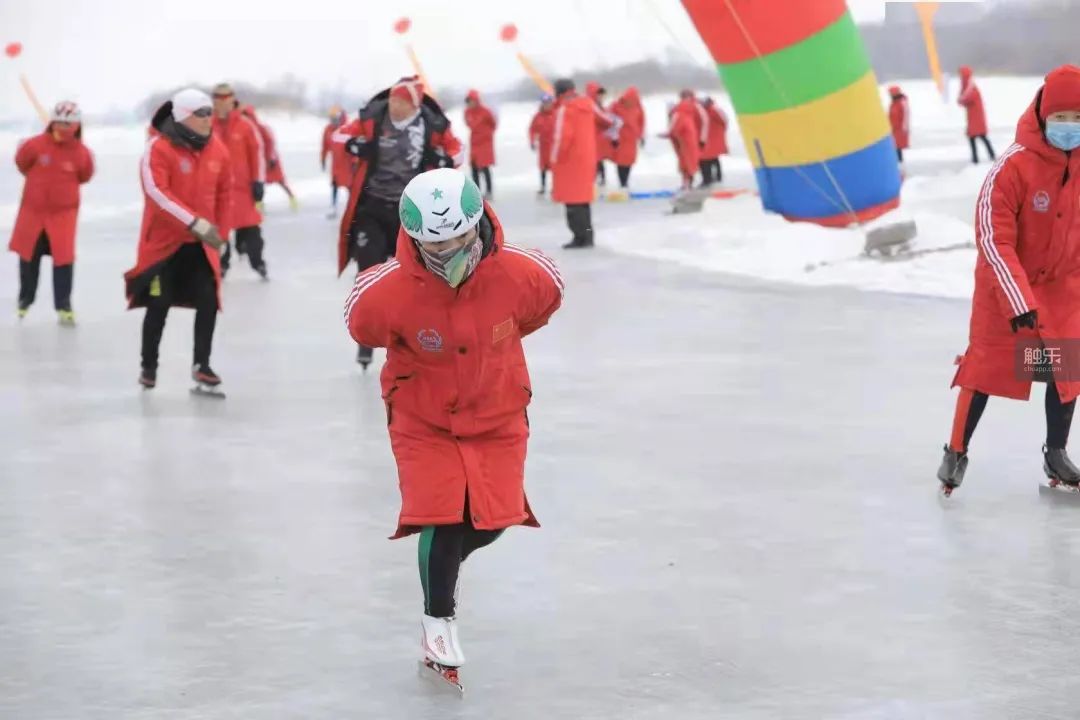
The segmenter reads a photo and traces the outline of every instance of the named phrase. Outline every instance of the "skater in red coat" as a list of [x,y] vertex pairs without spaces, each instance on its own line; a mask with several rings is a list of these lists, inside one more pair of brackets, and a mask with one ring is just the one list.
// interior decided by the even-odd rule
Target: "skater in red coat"
[[705,113],[705,144],[699,162],[699,167],[702,174],[702,187],[707,187],[722,181],[722,167],[720,157],[729,153],[726,138],[728,123],[727,116],[711,97],[704,97],[699,104]]
[[295,212],[298,208],[298,202],[285,177],[282,162],[278,150],[275,137],[271,128],[257,117],[254,106],[248,104],[241,107],[242,113],[253,122],[262,139],[266,169],[266,184],[279,184],[285,191],[289,199],[290,208]]
[[553,177],[552,199],[566,206],[567,224],[572,233],[572,239],[563,249],[577,249],[594,247],[594,234],[591,219],[591,205],[595,194],[597,118],[596,104],[592,99],[578,95],[572,80],[564,78],[556,81],[554,88],[556,93],[556,110],[554,136],[552,141],[551,162]]
[[891,85],[888,90],[891,100],[889,111],[889,117],[892,133],[897,150],[898,160],[901,164],[904,160],[903,151],[909,148],[910,142],[910,111],[908,98],[897,85]]
[[495,164],[494,135],[497,125],[495,114],[486,106],[481,101],[478,91],[470,90],[466,97],[466,108],[464,114],[464,120],[470,131],[470,162],[473,180],[479,187],[482,176],[485,184],[485,197],[490,200],[493,193],[491,167]]
[[1071,463],[1065,451],[1076,398],[1080,391],[1080,224],[1080,112],[1080,67],[1062,66],[1049,74],[1034,101],[1019,121],[1016,140],[989,172],[976,204],[976,241],[978,250],[968,349],[958,360],[959,367],[952,384],[961,388],[949,443],[937,476],[947,494],[961,484],[968,461],[968,444],[990,395],[1027,400],[1033,379],[1047,382],[1045,405],[1047,429],[1043,466],[1049,478],[1077,487],[1080,471]]
[[211,133],[213,123],[211,98],[197,89],[182,90],[157,110],[151,122],[151,133],[140,166],[140,178],[145,198],[136,265],[124,275],[129,308],[146,307],[142,330],[142,370],[139,381],[148,390],[156,385],[159,346],[170,307],[195,308],[193,364],[192,374],[201,389],[214,391],[222,382],[209,365],[217,312],[220,308],[221,265],[219,251],[232,221],[230,216],[233,193],[232,165],[226,145]]
[[611,113],[620,119],[617,144],[614,150],[613,158],[616,164],[621,188],[627,189],[632,168],[636,161],[639,145],[644,145],[645,115],[637,88],[630,87],[612,104]]
[[545,325],[561,303],[564,283],[554,263],[543,254],[506,243],[502,226],[490,205],[484,203],[478,186],[459,170],[443,167],[414,177],[402,192],[399,210],[401,226],[395,258],[359,274],[345,306],[345,320],[351,337],[360,344],[388,348],[381,380],[391,445],[396,460],[402,504],[394,539],[419,532],[419,560],[424,599],[422,638],[427,663],[457,684],[456,669],[465,662],[457,634],[455,596],[460,566],[473,551],[493,542],[506,528],[518,525],[538,526],[524,491],[524,469],[529,429],[526,408],[534,395],[521,340]]
[[75,325],[71,301],[75,252],[75,236],[80,197],[80,185],[89,181],[94,173],[93,155],[81,140],[81,111],[72,101],[56,104],[45,132],[22,143],[17,150],[14,162],[20,173],[26,178],[19,210],[8,248],[19,255],[19,290],[17,312],[20,320],[26,315],[36,296],[42,258],[46,253],[52,255],[54,304],[61,325]]
[[967,117],[967,126],[966,131],[974,164],[979,163],[976,140],[980,140],[983,144],[991,161],[997,158],[988,137],[988,131],[987,120],[983,100],[979,89],[973,78],[972,69],[968,66],[962,66],[959,70],[961,81],[961,88],[957,103],[965,108]]
[[699,105],[694,97],[684,95],[679,103],[674,106],[669,113],[669,126],[667,132],[660,136],[670,139],[677,158],[679,171],[682,179],[681,189],[686,190],[692,188],[694,176],[698,170],[701,146],[701,132],[697,121]]
[[530,122],[529,131],[529,139],[530,147],[537,155],[541,181],[538,195],[544,195],[547,187],[547,175],[551,167],[551,147],[554,131],[554,97],[549,94],[544,94],[541,99],[541,106]]
[[324,128],[320,154],[320,163],[323,171],[327,170],[327,159],[330,158],[331,209],[327,217],[334,218],[337,214],[337,200],[339,188],[344,188],[347,193],[356,167],[355,159],[346,152],[344,143],[333,143],[332,138],[333,134],[342,128],[347,122],[346,112],[339,106],[335,105],[329,110],[330,123]]
[[618,141],[618,118],[606,109],[605,102],[607,96],[606,89],[596,82],[588,82],[586,86],[586,95],[593,100],[596,116],[596,176],[600,186],[606,186],[606,167],[604,162],[614,159],[615,146]]
[[[268,276],[264,253],[264,241],[261,230],[262,215],[260,209],[263,198],[266,179],[266,154],[261,134],[255,124],[239,110],[234,91],[226,82],[216,85],[213,91],[214,113],[214,135],[224,143],[229,154],[233,184],[232,192],[231,229],[235,229],[235,242],[237,253],[247,255],[252,268],[265,280]],[[231,258],[230,246],[226,244],[221,260],[222,275],[228,272]]]

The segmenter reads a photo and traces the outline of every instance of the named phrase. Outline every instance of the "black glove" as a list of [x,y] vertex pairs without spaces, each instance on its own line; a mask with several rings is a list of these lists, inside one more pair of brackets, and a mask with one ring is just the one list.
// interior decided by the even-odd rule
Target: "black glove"
[[253,181],[251,184],[251,191],[252,197],[255,202],[260,202],[263,200],[264,192],[264,183],[257,181]]
[[370,154],[368,143],[364,139],[357,137],[349,139],[345,144],[345,149],[347,153],[355,157],[364,158]]
[[699,148],[702,150],[704,150],[706,145],[706,143],[704,142],[699,142]]
[[1026,327],[1035,330],[1038,324],[1037,314],[1037,310],[1030,310],[1030,311],[1012,318],[1010,322],[1013,333],[1016,333],[1020,327]]
[[276,168],[278,164],[278,160],[276,159],[270,159],[268,162],[268,169],[272,169]]

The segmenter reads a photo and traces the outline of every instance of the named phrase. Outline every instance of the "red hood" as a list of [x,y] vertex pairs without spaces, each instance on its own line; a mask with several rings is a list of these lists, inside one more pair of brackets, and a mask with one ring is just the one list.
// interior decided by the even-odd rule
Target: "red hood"
[[641,105],[639,91],[634,87],[629,87],[622,95],[619,99],[620,103],[626,104],[638,107]]
[[[428,274],[429,272],[420,257],[414,241],[402,228],[399,233],[395,258],[405,270],[412,274]],[[480,266],[490,256],[501,249],[504,243],[504,233],[503,228],[492,207],[485,200],[484,207],[484,213],[492,224],[493,232],[493,246],[491,250],[481,261]]]
[[1022,116],[1018,123],[1015,139],[1016,143],[1037,154],[1044,158],[1057,160],[1063,163],[1065,162],[1065,154],[1060,150],[1053,147],[1046,142],[1044,132],[1036,111],[1038,105],[1041,98],[1042,88]]

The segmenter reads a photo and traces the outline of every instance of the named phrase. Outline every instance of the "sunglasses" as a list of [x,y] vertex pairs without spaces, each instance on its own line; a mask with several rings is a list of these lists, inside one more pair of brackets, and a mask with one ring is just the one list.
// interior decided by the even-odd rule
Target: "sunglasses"
[[223,100],[228,99],[234,97],[234,93],[220,94],[216,94],[212,94],[214,99]]
[[196,117],[202,118],[206,118],[211,117],[212,113],[212,108],[207,107],[203,107],[193,111],[192,114]]

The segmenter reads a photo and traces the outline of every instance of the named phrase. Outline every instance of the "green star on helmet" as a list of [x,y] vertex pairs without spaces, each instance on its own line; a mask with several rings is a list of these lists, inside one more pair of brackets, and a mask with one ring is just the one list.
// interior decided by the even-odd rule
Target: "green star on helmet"
[[431,194],[432,194],[433,199],[437,200],[442,199],[443,193],[441,189],[436,188]]

